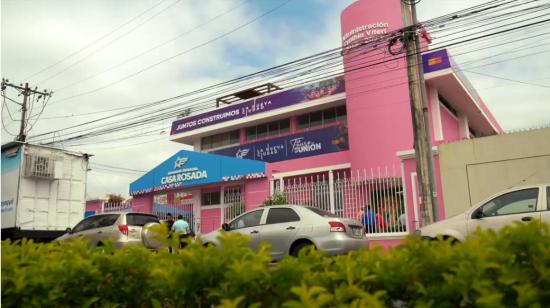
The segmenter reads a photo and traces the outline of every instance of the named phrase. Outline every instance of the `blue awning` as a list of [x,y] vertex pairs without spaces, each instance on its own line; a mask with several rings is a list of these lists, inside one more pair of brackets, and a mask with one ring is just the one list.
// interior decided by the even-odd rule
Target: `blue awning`
[[180,187],[186,187],[232,181],[246,179],[265,177],[266,167],[266,162],[249,160],[199,152],[181,150],[147,173],[135,181],[130,184],[130,195],[134,195],[145,194],[154,191],[160,191]]

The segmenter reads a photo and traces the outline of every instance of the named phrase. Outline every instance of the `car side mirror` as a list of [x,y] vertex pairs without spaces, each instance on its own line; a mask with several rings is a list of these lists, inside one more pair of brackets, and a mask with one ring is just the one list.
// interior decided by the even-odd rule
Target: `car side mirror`
[[72,234],[72,230],[70,227],[66,229],[66,233],[70,234],[71,232]]
[[221,225],[223,226],[221,226],[223,230],[228,231],[230,231],[230,227],[229,224],[225,223],[223,224]]
[[479,209],[475,211],[473,217],[476,219],[480,219],[484,217],[483,211],[480,209]]

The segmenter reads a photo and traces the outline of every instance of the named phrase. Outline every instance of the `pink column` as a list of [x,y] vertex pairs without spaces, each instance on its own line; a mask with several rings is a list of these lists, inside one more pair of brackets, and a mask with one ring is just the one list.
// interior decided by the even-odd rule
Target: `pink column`
[[[394,153],[413,148],[413,138],[406,66],[403,53],[393,56],[388,53],[387,40],[377,43],[376,47],[369,45],[357,48],[345,53],[344,58],[346,89],[346,100],[350,145],[350,157],[352,170],[393,165],[398,165],[399,160]],[[346,46],[388,33],[403,26],[400,4],[400,0],[359,0],[346,8],[341,15],[341,22],[343,45]],[[374,65],[372,64],[388,61],[396,58],[395,61]]]

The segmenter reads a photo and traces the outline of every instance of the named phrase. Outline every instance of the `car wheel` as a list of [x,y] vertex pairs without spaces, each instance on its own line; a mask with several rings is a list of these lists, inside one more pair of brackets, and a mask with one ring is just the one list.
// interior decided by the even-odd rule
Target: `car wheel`
[[302,250],[307,248],[309,247],[313,247],[314,250],[315,248],[315,246],[310,242],[300,242],[293,247],[290,253],[291,256],[297,257]]

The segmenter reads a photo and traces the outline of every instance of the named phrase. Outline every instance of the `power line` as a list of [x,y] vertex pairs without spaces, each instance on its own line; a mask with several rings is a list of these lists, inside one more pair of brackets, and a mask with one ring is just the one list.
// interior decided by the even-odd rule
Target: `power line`
[[150,65],[124,77],[116,80],[105,85],[89,91],[84,92],[61,99],[51,103],[54,104],[97,92],[103,90],[121,82],[129,79],[134,77],[159,65],[193,51],[212,43],[221,39],[251,24],[273,12],[292,1],[293,0],[286,0],[286,1],[265,12],[249,21],[240,25],[233,29],[205,42],[171,56],[160,61]]
[[161,1],[132,18],[126,22],[107,33],[78,50],[74,52],[52,64],[22,79],[28,79],[32,78],[41,73],[48,70],[53,67],[57,65],[87,49],[96,43],[100,41],[109,36],[130,23],[142,16],[153,9],[161,4],[167,0],[161,0]]
[[485,73],[482,73],[470,70],[464,70],[464,71],[484,76],[513,82],[523,84],[537,87],[550,88],[550,86],[548,85],[532,83],[524,81],[517,80],[499,76],[489,74]]
[[55,90],[58,92],[74,86],[83,82],[91,79],[110,71],[134,60],[152,52],[153,51],[187,35],[197,30],[230,13],[240,7],[246,3],[251,0],[245,0],[226,11],[223,12],[215,16],[203,23],[194,27],[191,29],[181,33],[172,38],[157,45],[125,60],[107,68],[107,69],[101,71],[74,82],[70,84],[57,89]]
[[[461,18],[467,18],[472,17],[467,14],[465,14],[469,11],[482,7],[484,5],[480,5],[475,7],[463,10],[456,13],[450,14],[448,14],[448,16],[452,16],[451,20],[456,20],[456,16],[461,16]],[[499,1],[493,1],[490,3],[486,4],[486,5],[495,3],[502,2],[502,0],[497,0]],[[434,23],[431,21],[428,21],[424,23],[426,24]],[[442,17],[438,17],[440,18],[432,19],[435,20],[442,19]],[[507,3],[515,2],[518,0],[514,0]],[[144,105],[133,106],[136,107],[145,105],[147,104],[142,104]],[[133,108],[131,107],[124,107],[127,108]],[[478,10],[478,12],[480,11],[482,10]],[[516,12],[512,12],[510,13],[514,13]],[[117,109],[113,109],[111,110],[115,110]],[[119,108],[122,109],[124,108]]]
[[[500,33],[502,33],[510,31],[515,29],[519,29],[528,26],[533,26],[531,25],[536,24],[538,23],[534,23],[526,25],[525,25],[511,29],[507,29],[499,32],[489,34],[492,36],[497,35]],[[489,35],[485,35],[485,36],[478,37],[475,39],[484,38],[482,37],[486,37]],[[456,45],[458,43],[464,43],[462,42],[458,42],[453,44],[448,44],[451,45]],[[373,65],[378,64],[380,63],[376,63]],[[171,113],[170,116],[173,116]],[[540,22],[544,22],[546,21],[542,21]],[[469,41],[468,39],[467,41]]]
[[113,169],[118,169],[122,170],[135,172],[144,173],[149,172],[147,171],[134,169],[117,166],[115,166],[103,163],[93,161],[92,164],[95,165],[102,167]]
[[[408,82],[401,82],[403,83],[393,84],[392,85],[380,88],[377,88],[373,90],[364,91],[355,93],[348,92],[346,96],[348,97],[352,96],[356,94],[377,91],[375,90],[380,90],[396,86],[405,84]],[[495,62],[491,63],[481,65],[476,66],[478,67],[495,64]],[[512,60],[524,57],[526,56],[519,56],[521,57],[517,57],[510,59],[506,59],[508,60]],[[112,141],[116,141],[118,139],[112,139]],[[69,138],[64,141],[70,140],[72,138]],[[498,61],[498,63],[503,62],[505,61]],[[539,54],[541,53],[537,53],[535,54]],[[528,56],[530,55],[525,55]],[[124,138],[119,138],[122,139]]]
[[[137,122],[133,122],[136,123],[132,125],[138,125],[143,124],[143,121],[139,121]],[[70,137],[72,138],[65,139],[65,141],[69,140],[70,139],[74,139],[74,137]],[[108,130],[104,132],[107,132],[113,130],[111,129]],[[362,68],[358,68],[358,69],[362,69],[365,67],[360,67]],[[80,138],[83,136],[79,137],[78,136],[76,137]],[[373,65],[368,65],[371,66]],[[129,126],[131,125],[126,125]]]
[[75,66],[81,63],[85,60],[119,40],[124,37],[151,20],[170,8],[179,2],[181,0],[177,0],[172,3],[158,12],[157,12],[148,18],[127,31],[116,37],[110,41],[106,44],[98,48],[80,59],[64,68],[53,74],[38,82],[41,84],[46,82],[60,75]]

